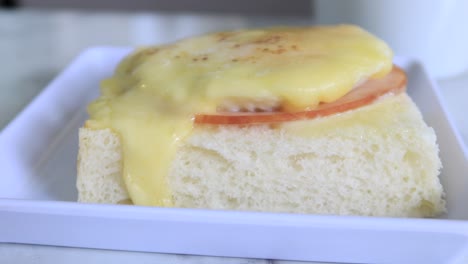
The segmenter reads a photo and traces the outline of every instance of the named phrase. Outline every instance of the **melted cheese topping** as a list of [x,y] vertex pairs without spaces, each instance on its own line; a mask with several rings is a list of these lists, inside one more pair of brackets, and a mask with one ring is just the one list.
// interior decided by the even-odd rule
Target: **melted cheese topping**
[[86,126],[97,129],[111,128],[120,136],[123,155],[124,180],[132,202],[139,205],[172,206],[172,198],[166,177],[178,146],[192,131],[192,118],[195,113],[212,113],[226,101],[279,102],[285,111],[312,109],[322,102],[333,102],[367,79],[385,76],[392,69],[392,52],[386,44],[358,27],[346,25],[339,26],[295,28],[276,28],[215,33],[180,41],[167,45],[140,49],[123,60],[112,77],[102,82],[101,96],[88,107],[90,118]]

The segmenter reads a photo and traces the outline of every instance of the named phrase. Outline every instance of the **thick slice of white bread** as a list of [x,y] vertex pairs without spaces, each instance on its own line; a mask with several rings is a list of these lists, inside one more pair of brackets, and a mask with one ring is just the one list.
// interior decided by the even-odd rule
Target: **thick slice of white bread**
[[[412,217],[434,216],[445,212],[444,194],[438,176],[441,165],[434,131],[425,124],[419,111],[407,95],[403,93],[395,96],[389,95],[368,106],[325,118],[268,125],[233,126],[197,125],[191,135],[180,148],[173,163],[168,179],[175,207],[226,209],[325,214]],[[121,156],[118,136],[108,129],[95,131],[83,127],[80,131],[80,143],[77,184],[80,202],[115,203],[129,199],[121,175]]]

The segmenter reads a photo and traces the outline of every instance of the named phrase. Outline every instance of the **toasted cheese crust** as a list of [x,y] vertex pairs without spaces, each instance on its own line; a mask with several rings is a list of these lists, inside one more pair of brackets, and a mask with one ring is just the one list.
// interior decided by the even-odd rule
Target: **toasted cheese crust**
[[371,78],[384,77],[392,69],[392,51],[385,43],[358,27],[349,25],[335,26],[307,27],[302,28],[286,27],[234,31],[214,33],[186,39],[167,45],[145,48],[138,50],[125,59],[119,66],[114,77],[104,82],[102,92],[105,97],[112,97],[134,89],[138,89],[176,105],[191,103],[196,105],[198,111],[212,112],[226,100],[259,100],[280,101],[286,111],[312,108],[321,102],[332,102],[344,95],[357,85]]

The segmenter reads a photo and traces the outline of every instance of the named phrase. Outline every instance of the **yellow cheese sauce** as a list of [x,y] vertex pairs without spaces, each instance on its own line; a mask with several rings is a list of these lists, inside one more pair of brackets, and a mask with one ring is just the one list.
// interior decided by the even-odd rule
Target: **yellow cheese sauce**
[[407,103],[401,104],[405,99],[396,96],[387,94],[381,97],[371,105],[366,105],[359,108],[350,110],[345,113],[340,113],[335,115],[331,118],[325,117],[320,117],[315,119],[311,122],[310,120],[303,120],[292,122],[287,122],[281,125],[282,129],[288,133],[302,137],[322,137],[328,135],[333,131],[344,131],[349,128],[358,126],[367,128],[363,133],[368,134],[375,134],[380,135],[385,134],[384,130],[391,130],[393,126],[401,126],[403,122],[399,119],[396,119],[395,116],[404,116],[408,109]]
[[101,83],[101,96],[87,107],[91,118],[86,125],[94,129],[111,128],[120,136],[123,157],[124,181],[133,203],[138,205],[171,206],[172,198],[166,177],[178,146],[192,131],[194,113],[213,113],[225,100],[244,101],[270,101],[279,102],[285,111],[312,109],[321,102],[333,102],[367,79],[385,76],[392,69],[392,52],[386,44],[358,27],[347,25],[335,26],[292,28],[286,27],[214,33],[179,41],[171,44],[140,49],[127,57],[120,63],[113,76]]

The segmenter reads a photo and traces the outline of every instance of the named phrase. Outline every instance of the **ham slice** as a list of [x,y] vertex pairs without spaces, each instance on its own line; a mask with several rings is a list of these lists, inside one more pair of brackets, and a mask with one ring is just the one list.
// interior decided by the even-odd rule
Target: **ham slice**
[[285,122],[323,117],[339,113],[358,108],[372,103],[382,96],[390,93],[397,94],[405,91],[407,80],[406,75],[401,68],[394,66],[391,72],[382,78],[369,80],[365,82],[334,102],[321,104],[317,107],[311,110],[294,112],[262,112],[258,113],[246,112],[227,113],[205,114],[196,114],[194,118],[194,122],[200,124],[216,124],[220,125],[235,124],[252,124]]

